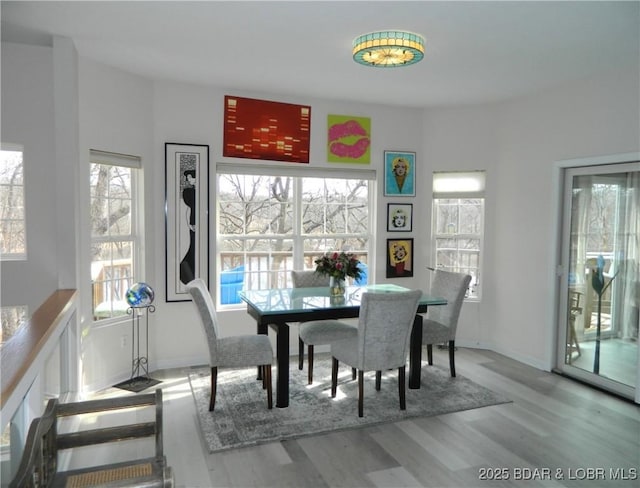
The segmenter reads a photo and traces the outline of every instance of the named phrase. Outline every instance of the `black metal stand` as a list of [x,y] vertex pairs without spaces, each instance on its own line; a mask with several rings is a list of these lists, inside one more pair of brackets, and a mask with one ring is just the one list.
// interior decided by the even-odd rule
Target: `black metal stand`
[[601,316],[602,296],[607,289],[613,282],[613,281],[617,275],[617,271],[612,277],[608,283],[600,290],[596,290],[598,297],[597,320],[596,339],[594,361],[594,365],[593,370],[594,374],[600,374],[600,354],[601,332]]
[[[149,315],[155,312],[155,306],[150,305],[139,307],[130,307],[126,312],[132,316],[132,370],[130,379],[113,386],[123,389],[136,392],[139,392],[161,382],[150,377],[148,371],[148,363]],[[145,355],[141,357],[140,332],[140,318],[143,314],[146,318],[145,323]]]

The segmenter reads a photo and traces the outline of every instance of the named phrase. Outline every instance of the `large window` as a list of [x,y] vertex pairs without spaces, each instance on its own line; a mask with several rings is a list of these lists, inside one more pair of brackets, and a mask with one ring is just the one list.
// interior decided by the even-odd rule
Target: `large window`
[[91,271],[94,320],[101,320],[126,314],[128,306],[125,299],[125,293],[140,275],[140,265],[142,261],[139,257],[141,229],[139,215],[140,211],[141,193],[138,188],[140,176],[140,159],[135,157],[91,150],[90,189],[91,255]]
[[435,172],[433,178],[433,217],[432,236],[435,268],[470,274],[472,279],[466,298],[479,299],[481,295],[481,264],[484,222],[484,193],[485,173],[480,171],[472,172]]
[[0,259],[5,260],[15,260],[26,259],[25,209],[23,167],[23,149],[20,145],[3,143],[0,152]]
[[344,250],[355,253],[366,268],[371,247],[372,184],[373,172],[365,171],[330,173],[313,173],[313,178],[294,174],[268,175],[258,171],[254,174],[237,174],[237,168],[218,164],[217,187],[217,250],[220,304],[240,303],[236,292],[241,289],[265,289],[291,286],[290,270],[315,269],[314,259],[329,251]]

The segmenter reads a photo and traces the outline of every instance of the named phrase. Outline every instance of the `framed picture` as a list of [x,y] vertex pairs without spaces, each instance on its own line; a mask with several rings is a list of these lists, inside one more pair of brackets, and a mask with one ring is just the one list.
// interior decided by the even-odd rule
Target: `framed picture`
[[335,163],[351,163],[370,164],[371,126],[371,119],[367,117],[360,117],[341,115],[334,115],[330,114],[328,117],[328,130],[327,161]]
[[309,163],[311,106],[231,96],[225,96],[223,144],[223,156],[263,160],[281,161],[295,163]]
[[166,302],[186,301],[191,300],[185,285],[195,278],[203,278],[209,285],[209,238],[208,219],[209,197],[209,145],[165,143],[165,204]]
[[416,152],[384,151],[384,196],[415,196],[415,190]]
[[413,277],[413,238],[409,238],[407,239],[387,239],[387,265],[386,278]]
[[387,232],[412,232],[412,204],[407,204],[387,203]]

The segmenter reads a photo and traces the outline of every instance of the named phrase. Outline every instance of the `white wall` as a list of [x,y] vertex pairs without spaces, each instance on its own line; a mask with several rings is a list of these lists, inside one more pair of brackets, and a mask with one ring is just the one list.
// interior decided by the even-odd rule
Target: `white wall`
[[569,85],[500,106],[499,139],[499,154],[496,190],[495,260],[491,265],[495,272],[496,293],[495,300],[495,317],[492,324],[491,335],[494,350],[546,369],[552,368],[554,351],[554,325],[556,298],[556,280],[553,265],[556,261],[555,223],[557,190],[553,180],[553,168],[556,161],[574,158],[636,152],[640,149],[640,72],[637,67],[626,72]]
[[573,84],[506,103],[453,109],[426,110],[425,115],[424,153],[436,169],[487,169],[486,234],[482,286],[483,299],[480,304],[464,303],[457,342],[462,345],[477,345],[489,348],[542,369],[550,369],[553,365],[556,299],[554,268],[557,252],[555,237],[557,190],[552,171],[556,161],[581,157],[634,152],[640,147],[640,79],[638,70]]
[[1,289],[0,300],[3,306],[16,305],[28,305],[31,313],[58,287],[57,231],[61,228],[74,232],[69,220],[57,221],[56,206],[56,189],[52,182],[56,182],[55,137],[54,129],[53,52],[51,48],[2,42],[2,107],[1,136],[2,142],[24,145],[24,169],[26,212],[27,251],[28,261],[1,262]]
[[[137,156],[141,158],[146,190],[145,206],[148,217],[145,221],[147,243],[144,279],[155,284],[163,274],[162,270],[157,270],[154,265],[156,253],[163,254],[163,244],[153,239],[156,220],[160,221],[163,208],[152,200],[156,162],[152,141],[153,121],[153,87],[150,81],[81,57],[79,65],[80,157],[81,161],[79,182],[81,235],[79,258],[81,270],[81,295],[82,323],[84,331],[82,355],[84,384],[93,389],[116,383],[129,377],[131,370],[131,321],[127,315],[121,323],[105,327],[90,327],[92,323],[91,308],[91,278],[88,264],[90,260],[89,205],[89,152],[93,149]],[[122,348],[121,339],[124,335],[127,344]],[[151,348],[150,357],[157,357]]]

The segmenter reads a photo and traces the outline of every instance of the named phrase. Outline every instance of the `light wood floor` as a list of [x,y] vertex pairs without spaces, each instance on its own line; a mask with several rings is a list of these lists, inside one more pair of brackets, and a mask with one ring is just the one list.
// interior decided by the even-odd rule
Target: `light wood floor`
[[[157,371],[152,376],[163,381],[165,423],[165,450],[168,462],[174,469],[177,486],[192,488],[223,487],[464,487],[639,487],[640,471],[640,407],[557,375],[543,372],[488,351],[459,349],[456,354],[457,372],[512,399],[514,403],[318,436],[213,454],[206,453],[199,435],[193,400],[187,378],[188,370]],[[111,461],[138,455],[141,446],[110,451],[96,451],[74,456],[73,465],[90,460]],[[447,365],[446,352],[435,350],[434,355],[436,363]]]

